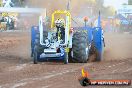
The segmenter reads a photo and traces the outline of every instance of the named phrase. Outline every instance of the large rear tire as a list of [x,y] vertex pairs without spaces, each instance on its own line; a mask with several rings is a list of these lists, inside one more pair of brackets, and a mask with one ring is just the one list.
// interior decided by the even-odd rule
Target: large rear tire
[[86,30],[80,30],[76,32],[75,32],[73,36],[73,49],[72,47],[73,56],[72,61],[74,62],[76,62],[79,63],[77,62],[82,63],[86,63],[88,59],[89,54],[88,43],[88,34]]

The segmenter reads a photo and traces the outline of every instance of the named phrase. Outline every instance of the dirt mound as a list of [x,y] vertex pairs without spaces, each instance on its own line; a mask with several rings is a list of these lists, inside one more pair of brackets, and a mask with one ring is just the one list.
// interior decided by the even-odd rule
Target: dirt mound
[[105,56],[105,60],[119,60],[123,59],[132,58],[132,46],[131,48],[132,42],[132,35],[128,34],[124,34],[114,33],[106,33],[105,36],[105,40],[106,44],[104,58]]
[[30,46],[30,33],[28,32],[0,32],[0,56],[4,57],[2,56],[9,57],[7,56],[12,57],[10,56],[17,57],[25,57],[25,58],[29,57],[30,50],[29,52]]

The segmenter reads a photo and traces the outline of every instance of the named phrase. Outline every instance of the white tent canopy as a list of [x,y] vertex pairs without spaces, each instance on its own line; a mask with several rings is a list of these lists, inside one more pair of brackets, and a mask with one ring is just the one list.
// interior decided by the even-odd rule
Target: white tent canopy
[[19,13],[45,13],[46,15],[46,9],[40,8],[13,8],[15,7],[10,8],[4,7],[0,7],[0,11],[1,13],[4,12],[10,13],[14,12]]

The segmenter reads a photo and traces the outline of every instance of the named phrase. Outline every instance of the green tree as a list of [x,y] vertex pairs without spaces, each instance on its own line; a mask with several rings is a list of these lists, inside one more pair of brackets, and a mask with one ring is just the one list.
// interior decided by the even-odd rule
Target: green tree
[[132,0],[128,0],[128,5],[132,5]]
[[122,5],[127,5],[127,3],[123,3]]

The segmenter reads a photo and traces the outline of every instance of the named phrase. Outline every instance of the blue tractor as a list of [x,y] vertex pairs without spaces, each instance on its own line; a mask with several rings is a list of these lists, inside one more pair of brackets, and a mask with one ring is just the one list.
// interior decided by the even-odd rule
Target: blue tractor
[[[50,59],[59,60],[63,60],[66,65],[69,62],[85,63],[89,60],[89,56],[92,54],[95,54],[96,56],[95,60],[100,61],[103,59],[104,40],[102,29],[100,25],[100,16],[99,14],[98,22],[98,26],[96,27],[87,27],[89,26],[71,28],[71,15],[69,11],[64,11],[56,10],[52,15],[51,27],[49,30],[46,26],[43,20],[43,18],[44,17],[40,16],[39,21],[39,26],[33,26],[31,32],[31,56],[33,59],[34,64],[37,64],[39,61],[44,60]],[[54,17],[57,15],[57,18]]]

